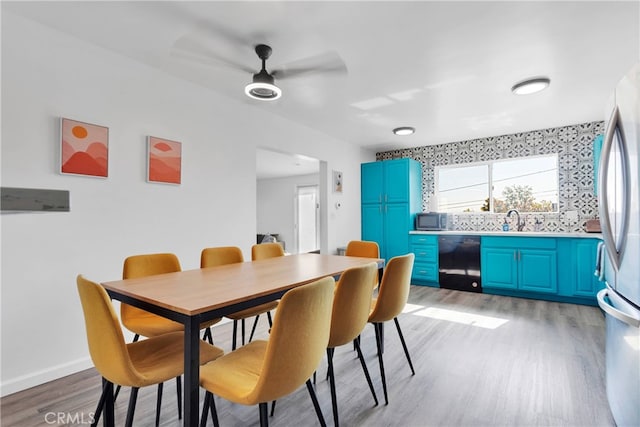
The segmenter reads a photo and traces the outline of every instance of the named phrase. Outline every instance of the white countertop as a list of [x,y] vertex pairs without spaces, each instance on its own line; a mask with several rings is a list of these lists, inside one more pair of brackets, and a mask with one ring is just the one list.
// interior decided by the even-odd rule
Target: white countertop
[[567,232],[535,232],[525,231],[521,232],[513,231],[506,232],[502,231],[466,231],[462,230],[444,231],[420,231],[415,230],[408,232],[412,234],[439,235],[469,235],[490,236],[513,237],[544,237],[567,238],[591,238],[602,239],[602,233],[589,233]]

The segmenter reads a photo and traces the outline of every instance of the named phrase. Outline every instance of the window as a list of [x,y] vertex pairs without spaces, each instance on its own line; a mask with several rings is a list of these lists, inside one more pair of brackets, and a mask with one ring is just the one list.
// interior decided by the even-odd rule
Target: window
[[485,163],[436,167],[436,210],[455,213],[466,212],[485,212],[504,213],[513,208],[523,212],[556,212],[558,208],[558,156],[554,155],[503,160]]

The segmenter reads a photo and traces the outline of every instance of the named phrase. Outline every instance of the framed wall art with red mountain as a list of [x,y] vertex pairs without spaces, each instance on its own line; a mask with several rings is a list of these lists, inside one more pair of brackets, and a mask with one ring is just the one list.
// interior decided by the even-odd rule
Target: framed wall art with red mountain
[[148,136],[147,179],[149,182],[153,182],[175,184],[181,184],[181,162],[182,158],[181,147],[181,143],[179,142]]
[[103,126],[81,122],[65,118],[61,118],[61,173],[66,174],[74,174],[98,177],[108,177],[108,128]]

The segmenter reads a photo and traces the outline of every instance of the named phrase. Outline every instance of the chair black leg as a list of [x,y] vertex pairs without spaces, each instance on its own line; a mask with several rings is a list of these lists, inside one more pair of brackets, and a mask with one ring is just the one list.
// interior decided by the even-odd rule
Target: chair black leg
[[205,427],[207,422],[208,412],[210,411],[212,417],[213,423],[215,427],[219,427],[219,424],[213,394],[207,391],[205,395],[204,403],[202,413],[200,427]]
[[325,380],[329,380],[330,376],[329,367],[330,369],[329,363],[332,363],[333,353],[334,355],[334,349],[332,348],[327,348],[328,366],[327,372]]
[[271,313],[269,310],[266,314],[267,316],[268,321],[270,328],[273,326],[272,318]]
[[135,387],[132,387],[130,397],[128,409],[126,418],[125,427],[130,427],[133,425],[133,421],[136,403],[139,388]]
[[104,392],[106,397],[105,398],[104,406],[103,410],[104,414],[103,419],[103,425],[106,426],[112,427],[115,425],[114,402],[114,394],[113,383],[106,381]]
[[181,376],[177,376],[179,377],[176,377],[176,385],[177,399],[177,403],[179,419],[182,419],[182,400],[183,402],[182,395],[182,387]]
[[213,394],[210,393],[211,396],[210,401],[210,411],[213,421],[214,427],[219,427],[219,424],[217,412],[215,403],[215,399],[213,395]]
[[307,380],[306,385],[313,403],[318,419],[320,423],[321,427],[326,427],[326,423],[325,421],[319,404],[314,390],[310,380]]
[[358,354],[358,357],[361,363],[365,376],[371,392],[374,398],[375,406],[378,406],[378,401],[372,382],[368,369],[361,350],[358,337],[354,341],[354,345]]
[[203,338],[203,340],[208,342],[209,344],[213,345],[213,343],[212,332],[211,327],[207,327],[207,328],[204,333]]
[[332,403],[332,407],[334,422],[335,427],[339,427],[339,423],[336,391],[335,380],[333,366],[333,360],[334,348],[327,348],[326,353],[327,351],[328,369],[327,375],[330,383],[330,388]]
[[105,403],[106,395],[107,382],[105,378],[102,378],[102,393],[99,400],[98,404],[94,412],[93,419],[93,423],[92,421],[91,427],[96,427],[100,418],[103,408]]
[[268,409],[267,404],[268,403],[264,402],[263,403],[259,403],[260,421],[260,426],[263,427],[268,427]]
[[232,350],[235,350],[237,346],[237,326],[238,320],[234,320],[233,323],[233,329],[232,346]]
[[161,409],[162,398],[163,390],[163,383],[159,383],[158,386],[157,396],[156,413],[155,426],[157,427],[159,426],[159,422]]
[[276,401],[274,401],[276,400],[272,401],[271,411],[270,412],[270,416],[272,417],[274,416]]
[[241,322],[242,336],[242,344],[244,347],[245,343],[245,319],[243,318]]
[[414,367],[413,367],[409,352],[404,339],[397,317],[394,318],[394,319],[397,330],[407,359],[411,370],[412,371],[412,375],[415,375]]
[[255,318],[253,324],[251,332],[249,339],[249,342],[251,342],[253,338],[258,322],[260,316],[258,313]]
[[378,357],[380,369],[384,395],[385,399],[385,405],[388,405],[388,398],[386,382],[382,350],[382,345],[383,345],[381,336],[382,332],[381,327],[382,323],[374,323],[374,327],[375,331],[377,348],[378,352]]
[[201,416],[200,427],[206,427],[206,425],[210,403],[210,399],[212,395],[208,391],[204,393],[206,394],[205,395],[202,412]]

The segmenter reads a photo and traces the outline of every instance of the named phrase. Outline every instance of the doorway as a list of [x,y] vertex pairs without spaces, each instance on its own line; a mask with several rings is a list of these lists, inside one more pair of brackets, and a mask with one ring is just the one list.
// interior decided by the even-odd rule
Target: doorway
[[319,192],[318,185],[311,185],[307,186],[297,186],[296,190],[295,235],[298,251],[298,253],[303,253],[317,251],[320,249],[319,238]]

